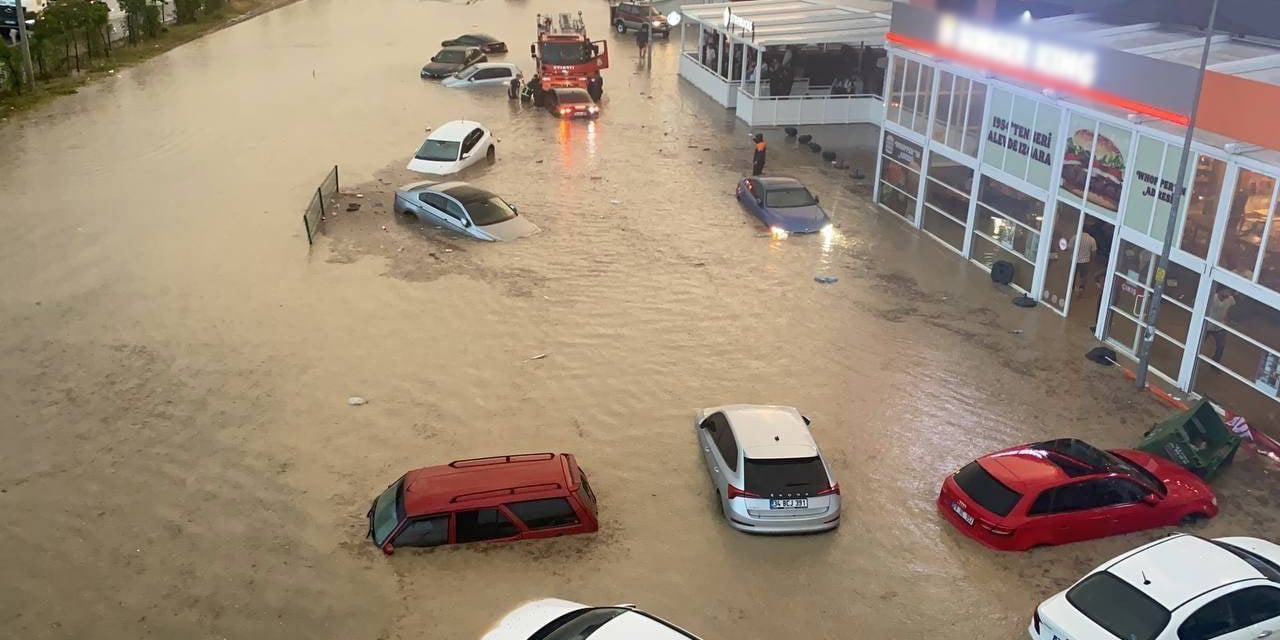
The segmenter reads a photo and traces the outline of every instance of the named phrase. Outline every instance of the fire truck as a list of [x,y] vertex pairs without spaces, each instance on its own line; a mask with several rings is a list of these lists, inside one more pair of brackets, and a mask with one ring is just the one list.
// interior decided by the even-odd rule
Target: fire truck
[[599,101],[603,91],[603,79],[600,71],[609,67],[607,42],[603,40],[593,42],[588,38],[581,11],[575,16],[568,12],[561,12],[557,16],[537,14],[537,42],[529,47],[537,66],[540,79],[538,86],[533,87],[535,103],[541,103],[541,94],[556,88],[569,87],[586,89],[593,99]]

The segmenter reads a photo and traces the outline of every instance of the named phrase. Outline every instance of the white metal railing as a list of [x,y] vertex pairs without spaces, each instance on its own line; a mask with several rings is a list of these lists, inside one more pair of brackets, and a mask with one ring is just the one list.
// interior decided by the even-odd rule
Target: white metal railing
[[751,126],[764,125],[809,125],[862,123],[879,124],[883,113],[883,102],[879,96],[864,94],[814,94],[794,96],[755,96],[739,86],[736,104],[738,117]]
[[685,52],[680,56],[679,67],[679,75],[687,80],[696,87],[713,98],[720,104],[728,108],[734,108],[738,90],[738,82],[729,80],[721,76],[714,70],[702,64],[698,57],[696,52]]

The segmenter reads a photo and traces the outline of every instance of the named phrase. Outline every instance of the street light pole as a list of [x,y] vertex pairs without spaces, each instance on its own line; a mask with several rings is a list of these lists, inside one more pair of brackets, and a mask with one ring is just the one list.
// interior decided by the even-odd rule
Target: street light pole
[[28,34],[26,30],[26,22],[23,4],[23,0],[16,0],[15,10],[18,26],[18,30],[22,55],[23,76],[28,90],[34,90],[34,77],[28,38]]
[[1138,389],[1145,389],[1152,346],[1154,340],[1158,315],[1166,282],[1166,274],[1177,224],[1178,214],[1186,182],[1192,142],[1198,114],[1198,108],[1212,40],[1218,4],[1218,0],[1212,0],[1191,110],[1181,152],[1179,168],[1171,203],[1171,212],[1169,216],[1154,279],[1151,304],[1146,319],[1142,342],[1140,346],[1135,382]]

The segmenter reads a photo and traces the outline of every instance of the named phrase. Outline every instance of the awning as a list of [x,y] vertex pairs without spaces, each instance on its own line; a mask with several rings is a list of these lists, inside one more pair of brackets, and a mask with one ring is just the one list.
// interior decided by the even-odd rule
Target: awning
[[[885,34],[889,31],[891,16],[879,9],[886,9],[890,3],[883,0],[863,0],[865,7],[833,4],[814,0],[754,0],[745,2],[730,2],[682,6],[679,13],[686,19],[727,34],[736,42],[745,42],[757,47],[814,44],[837,44],[883,46]],[[733,18],[726,24],[726,9]]]

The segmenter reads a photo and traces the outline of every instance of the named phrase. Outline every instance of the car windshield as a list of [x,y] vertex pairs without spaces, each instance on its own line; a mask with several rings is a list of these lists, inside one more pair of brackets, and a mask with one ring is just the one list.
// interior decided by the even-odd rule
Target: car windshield
[[557,99],[560,104],[584,104],[592,102],[591,98],[586,92],[570,91],[562,91],[557,93]]
[[466,203],[467,210],[474,224],[481,227],[503,222],[518,216],[501,198],[494,196],[487,199],[474,201]]
[[786,187],[788,188],[766,189],[766,206],[781,208],[813,206],[815,202],[809,191],[803,187]]
[[748,458],[744,459],[744,488],[748,492],[767,497],[772,496],[806,496],[813,495],[829,486],[828,476],[820,458],[816,457],[802,458],[760,459]]
[[1067,592],[1066,599],[1081,613],[1116,637],[1126,640],[1152,640],[1165,629],[1171,613],[1154,600],[1132,585],[1111,573],[1103,571],[1088,576]]
[[432,62],[443,63],[462,63],[465,59],[464,50],[448,49],[439,52],[431,60]]
[[564,615],[556,619],[531,637],[543,640],[581,640],[587,638],[613,619],[627,611],[626,609],[613,607],[579,609]]
[[384,544],[401,519],[403,507],[400,498],[400,490],[403,484],[403,478],[386,489],[376,500],[372,510],[371,525],[374,543],[380,546]]
[[955,474],[954,479],[959,488],[971,499],[986,510],[999,516],[1007,516],[1022,497],[1021,494],[1009,488],[1000,482],[983,468],[978,462],[974,461],[967,465]]
[[588,61],[592,57],[581,42],[571,43],[548,43],[543,44],[541,48],[541,61],[546,64],[557,65],[576,65]]
[[415,159],[430,161],[455,161],[459,159],[460,146],[460,142],[428,139],[423,144],[415,155]]
[[1155,488],[1162,495],[1167,495],[1167,488],[1157,477],[1142,466],[1121,456],[1103,452],[1115,462],[1113,468],[1117,471],[1128,475],[1132,478],[1142,483]]

